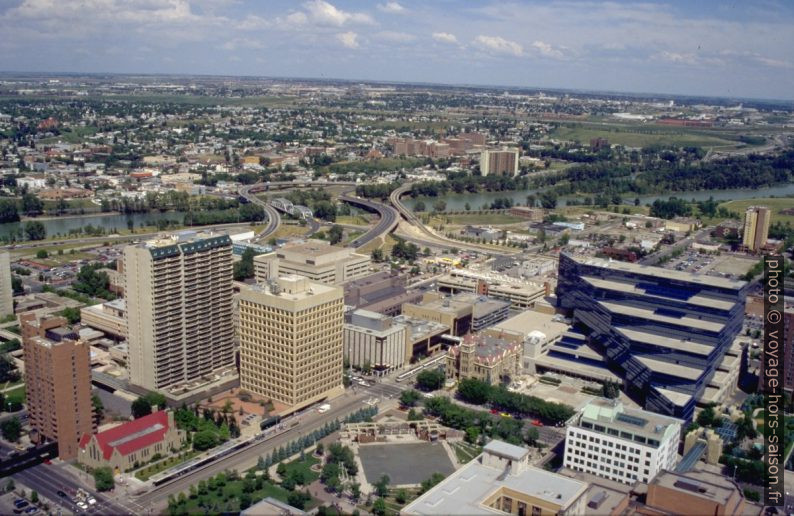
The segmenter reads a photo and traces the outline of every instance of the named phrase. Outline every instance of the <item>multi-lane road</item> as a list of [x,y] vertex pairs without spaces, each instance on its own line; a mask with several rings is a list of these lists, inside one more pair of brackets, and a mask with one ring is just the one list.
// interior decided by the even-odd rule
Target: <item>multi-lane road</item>
[[363,246],[376,238],[386,235],[395,229],[399,220],[399,213],[392,207],[376,202],[346,195],[341,195],[338,200],[362,207],[369,211],[374,211],[378,213],[380,218],[377,224],[363,235],[348,244],[352,247],[358,248]]
[[251,193],[251,190],[257,190],[263,188],[263,186],[260,182],[256,184],[243,186],[238,191],[239,195],[243,197],[252,203],[261,206],[265,211],[267,218],[267,225],[263,231],[258,236],[259,240],[266,238],[277,231],[280,225],[281,221],[280,215],[277,210],[268,203],[259,198],[255,195]]

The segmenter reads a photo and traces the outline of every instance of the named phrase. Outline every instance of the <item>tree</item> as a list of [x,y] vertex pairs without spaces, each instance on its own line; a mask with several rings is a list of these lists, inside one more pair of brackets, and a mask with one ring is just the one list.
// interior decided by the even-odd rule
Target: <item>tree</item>
[[42,223],[38,221],[27,221],[24,227],[24,231],[26,235],[28,240],[43,240],[46,236],[46,229]]
[[423,494],[439,483],[445,478],[443,474],[439,473],[433,473],[429,478],[421,482],[420,487],[420,493],[418,494]]
[[21,423],[18,417],[15,416],[6,420],[0,425],[0,431],[2,432],[3,438],[7,440],[7,441],[16,442],[19,440],[21,433]]
[[[144,397],[139,397],[132,403],[131,408],[131,412],[135,420],[152,413],[152,406],[149,400]],[[195,446],[195,440],[194,443]]]
[[441,200],[434,202],[434,211],[440,213],[446,211],[446,202],[442,200]]
[[49,253],[44,249],[41,249],[36,252],[36,258],[39,259],[46,259],[49,257]]
[[557,196],[555,193],[548,191],[540,193],[540,200],[541,206],[545,209],[552,209],[556,208],[557,204]]
[[384,497],[388,495],[388,489],[390,481],[390,476],[383,474],[373,485],[376,492],[379,497]]
[[479,439],[480,433],[480,428],[475,426],[470,426],[465,429],[465,441],[472,444],[477,444]]
[[439,369],[430,369],[422,371],[417,375],[416,386],[420,389],[427,392],[439,389],[444,386],[445,376],[443,371]]
[[108,491],[114,488],[114,484],[113,473],[110,467],[101,467],[94,469],[93,474],[95,482],[95,488],[101,492]]
[[372,510],[373,514],[377,516],[385,516],[387,508],[384,498],[380,497],[373,503]]
[[291,506],[297,508],[295,509],[303,510],[306,504],[311,498],[308,494],[302,491],[295,491],[290,493],[287,498],[287,503]]
[[424,212],[426,209],[425,203],[420,200],[415,203],[413,210],[415,212]]
[[71,307],[67,307],[60,312],[60,316],[61,315],[66,318],[69,324],[75,324],[81,322],[81,313],[79,308]]
[[342,241],[343,236],[343,228],[335,223],[327,232],[328,240],[331,245],[334,245]]
[[539,432],[536,427],[532,426],[527,431],[524,439],[527,444],[531,446],[535,446],[539,437]]
[[351,496],[351,497],[353,501],[357,501],[360,497],[361,496],[360,485],[359,483],[354,482],[350,484]]
[[458,387],[458,394],[462,400],[473,404],[480,405],[486,403],[488,400],[490,392],[490,387],[487,383],[471,378],[460,380]]
[[102,401],[98,395],[92,395],[92,404],[94,413],[94,417],[97,423],[99,423],[103,420],[104,416],[104,406]]
[[372,250],[371,255],[371,260],[377,263],[383,262],[385,258],[383,250],[381,248],[377,248]]
[[399,399],[400,403],[405,407],[414,407],[421,398],[421,394],[415,390],[412,389],[408,389],[401,392]]
[[395,496],[395,501],[401,505],[406,503],[407,499],[407,492],[404,488],[400,488],[397,492]]
[[254,277],[254,266],[253,259],[256,255],[256,252],[250,247],[244,250],[240,261],[234,264],[233,272],[234,280],[237,281],[242,281]]

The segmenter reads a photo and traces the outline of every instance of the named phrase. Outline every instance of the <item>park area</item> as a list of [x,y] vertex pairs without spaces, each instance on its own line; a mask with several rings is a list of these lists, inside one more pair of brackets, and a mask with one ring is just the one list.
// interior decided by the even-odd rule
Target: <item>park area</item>
[[365,444],[360,446],[358,454],[363,466],[365,476],[369,482],[373,482],[385,475],[389,477],[391,486],[411,485],[417,485],[431,476],[435,473],[440,473],[446,476],[455,471],[455,467],[446,450],[440,442],[436,443],[413,443]]

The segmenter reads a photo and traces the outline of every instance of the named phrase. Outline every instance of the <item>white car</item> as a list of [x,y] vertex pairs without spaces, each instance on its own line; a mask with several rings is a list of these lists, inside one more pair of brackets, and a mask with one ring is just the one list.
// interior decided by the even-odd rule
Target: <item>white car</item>
[[88,497],[87,499],[87,503],[91,506],[95,505],[97,502],[95,498],[93,497]]
[[84,502],[83,501],[80,501],[76,502],[77,507],[84,510],[88,509],[88,505]]

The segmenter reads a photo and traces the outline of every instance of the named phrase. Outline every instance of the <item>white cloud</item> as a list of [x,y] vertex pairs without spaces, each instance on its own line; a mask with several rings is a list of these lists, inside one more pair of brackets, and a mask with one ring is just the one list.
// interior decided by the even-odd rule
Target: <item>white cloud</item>
[[551,44],[541,41],[535,41],[530,45],[533,49],[543,56],[558,59],[564,58],[563,52],[558,49],[553,47]]
[[519,57],[523,55],[524,53],[523,47],[517,43],[498,36],[491,36],[479,35],[474,39],[474,44],[484,50],[497,54],[511,55]]
[[697,57],[691,53],[683,53],[667,51],[662,51],[650,56],[654,59],[679,64],[684,64],[693,65],[698,63]]
[[457,44],[459,39],[453,34],[445,32],[435,32],[431,35],[433,39],[438,42],[450,44]]
[[384,12],[395,14],[402,14],[406,12],[406,8],[397,2],[393,1],[389,1],[384,4],[379,4],[378,9]]
[[305,3],[304,6],[310,20],[319,25],[335,26],[337,27],[342,26],[348,23],[369,24],[374,24],[374,20],[366,13],[349,12],[339,9],[325,0],[312,0]]
[[243,48],[254,49],[263,49],[264,47],[263,42],[255,40],[246,38],[235,38],[228,41],[223,44],[222,47],[224,50],[231,51]]
[[764,65],[776,68],[794,68],[791,62],[759,56],[755,58],[759,62]]
[[337,40],[346,48],[354,49],[359,48],[358,38],[358,34],[349,30],[348,32],[340,33],[336,35]]
[[416,36],[408,33],[396,31],[383,31],[376,34],[377,38],[386,41],[398,43],[403,43],[412,41],[416,39]]

